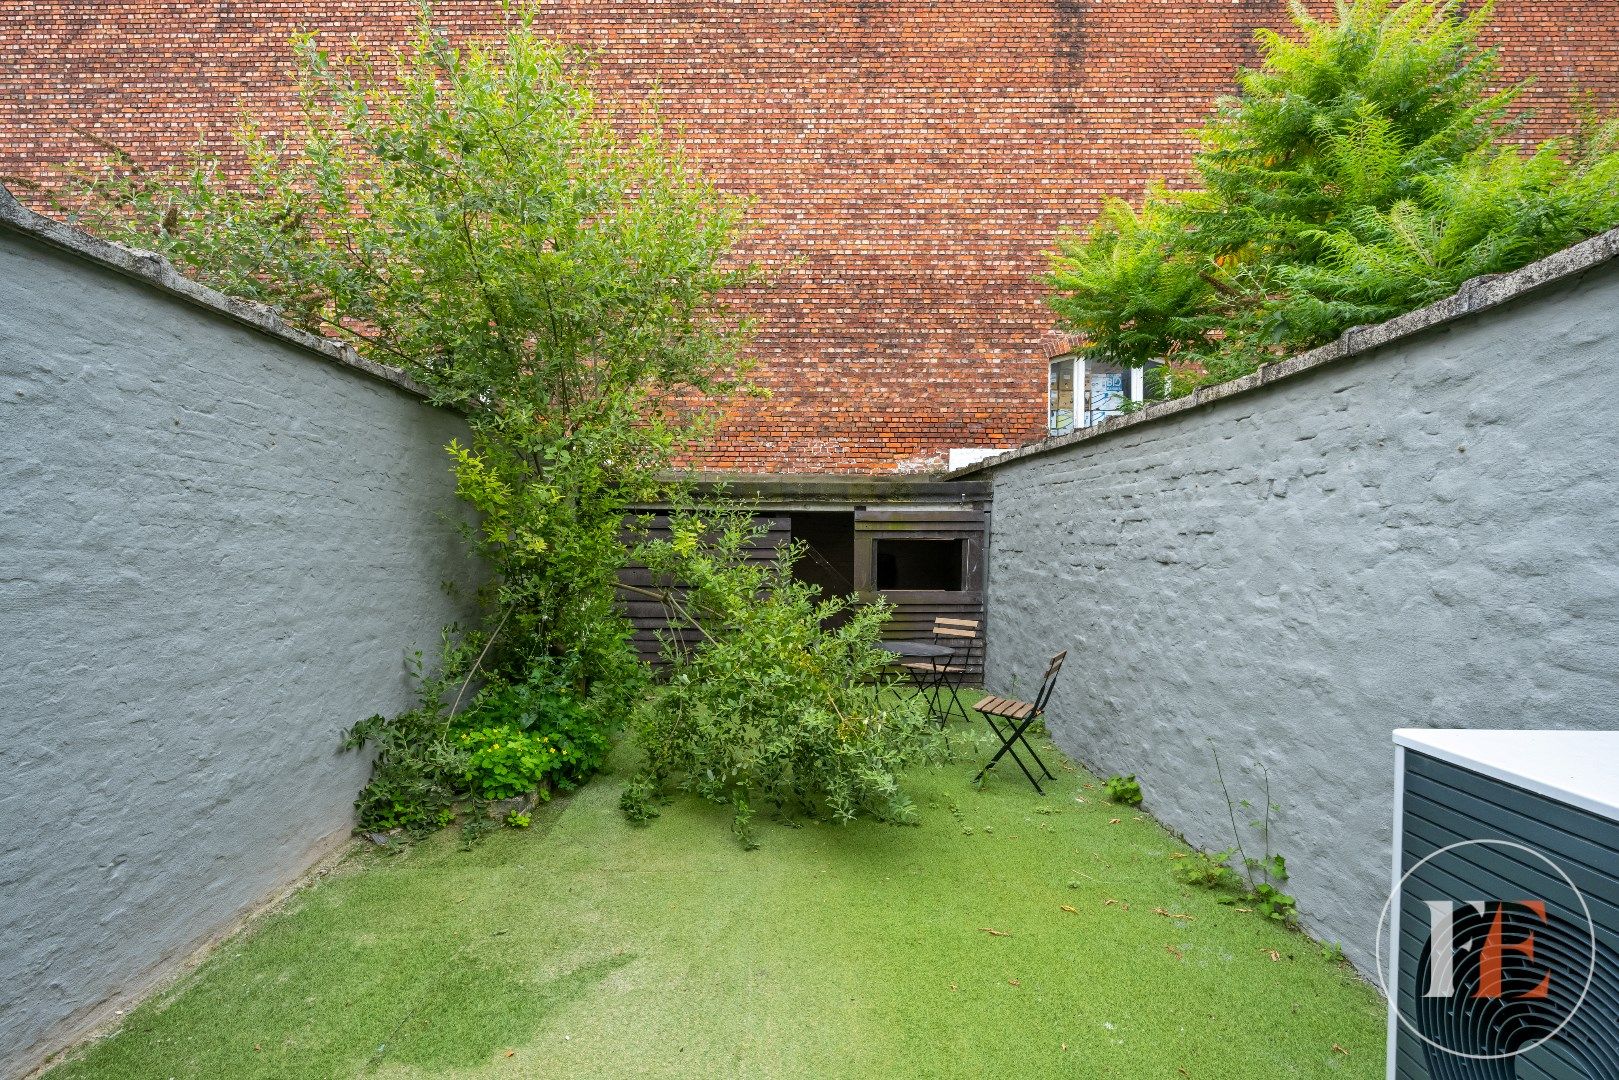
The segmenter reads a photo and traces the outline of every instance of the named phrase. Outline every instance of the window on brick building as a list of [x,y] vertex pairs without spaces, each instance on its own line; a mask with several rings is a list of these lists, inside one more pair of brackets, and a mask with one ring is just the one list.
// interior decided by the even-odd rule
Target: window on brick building
[[1076,358],[1064,357],[1051,362],[1049,372],[1048,395],[1049,399],[1048,416],[1048,432],[1053,435],[1062,434],[1072,430],[1075,425],[1074,398]]
[[1097,424],[1124,411],[1128,402],[1142,400],[1144,369],[1126,367],[1110,362],[1104,357],[1071,354],[1050,361],[1048,382],[1048,435],[1058,435]]

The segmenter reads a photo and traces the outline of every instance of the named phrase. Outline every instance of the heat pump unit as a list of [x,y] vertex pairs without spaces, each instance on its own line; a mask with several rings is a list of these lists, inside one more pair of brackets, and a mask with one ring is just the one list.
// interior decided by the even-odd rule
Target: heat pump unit
[[1388,1077],[1403,1080],[1619,1080],[1619,732],[1397,730],[1393,887],[1378,941],[1390,1004]]

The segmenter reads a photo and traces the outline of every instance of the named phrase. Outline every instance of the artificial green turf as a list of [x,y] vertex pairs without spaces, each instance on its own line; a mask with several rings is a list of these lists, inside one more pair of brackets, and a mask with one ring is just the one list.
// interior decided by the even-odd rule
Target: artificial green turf
[[1304,938],[1173,881],[1171,853],[1186,850],[1148,816],[1105,802],[1097,781],[1048,752],[1059,778],[1040,799],[1016,771],[1001,771],[976,792],[968,781],[988,752],[987,736],[953,728],[958,761],[914,771],[906,781],[921,810],[921,827],[758,824],[761,848],[744,852],[732,838],[724,810],[682,799],[647,828],[630,827],[617,809],[623,769],[536,813],[531,830],[499,832],[468,852],[447,836],[392,856],[370,850],[235,941],[163,997],[133,1012],[119,1032],[71,1058],[50,1077],[504,1077],[565,1076],[1270,1078],[1382,1076],[1383,1008],[1374,991]]

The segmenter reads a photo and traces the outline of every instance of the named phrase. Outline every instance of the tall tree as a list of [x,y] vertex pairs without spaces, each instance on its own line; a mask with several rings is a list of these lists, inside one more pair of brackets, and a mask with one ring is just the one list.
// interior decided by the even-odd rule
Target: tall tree
[[743,202],[718,190],[664,131],[653,102],[632,115],[618,114],[592,91],[589,67],[576,52],[538,36],[530,13],[517,12],[502,40],[454,47],[424,18],[412,42],[392,55],[332,54],[307,35],[296,40],[299,113],[291,131],[274,138],[249,121],[236,133],[246,175],[229,175],[220,160],[200,155],[170,174],[119,168],[93,176],[75,197],[89,226],[107,235],[162,251],[196,277],[229,293],[274,305],[298,326],[348,338],[363,355],[404,369],[469,417],[471,441],[450,446],[461,494],[482,513],[473,541],[495,574],[485,666],[519,678],[536,662],[562,667],[575,686],[629,680],[628,628],[612,601],[625,511],[658,493],[659,473],[705,428],[711,403],[739,389],[748,325],[725,305],[726,292],[754,275],[731,254],[746,217]]
[[1479,43],[1492,11],[1488,3],[1466,15],[1458,0],[1338,0],[1332,19],[1319,19],[1295,3],[1292,34],[1260,31],[1261,65],[1238,73],[1238,93],[1219,102],[1191,162],[1197,188],[1178,192],[1155,183],[1137,211],[1119,200],[1108,205],[1087,234],[1062,236],[1051,261],[1048,301],[1068,330],[1084,336],[1096,350],[1130,365],[1165,360],[1159,392],[1178,393],[1245,373],[1269,358],[1328,340],[1351,325],[1379,321],[1446,295],[1469,277],[1513,268],[1619,223],[1619,122],[1591,117],[1579,132],[1525,151],[1512,140],[1522,83],[1498,88],[1497,54]]

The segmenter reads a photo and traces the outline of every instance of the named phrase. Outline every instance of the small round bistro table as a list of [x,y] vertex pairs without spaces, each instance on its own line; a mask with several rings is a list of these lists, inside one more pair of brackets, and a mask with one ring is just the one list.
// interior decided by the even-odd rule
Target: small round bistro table
[[878,647],[898,657],[918,659],[928,659],[932,660],[948,658],[954,655],[955,650],[949,647],[923,641],[913,641],[896,640],[879,642]]

